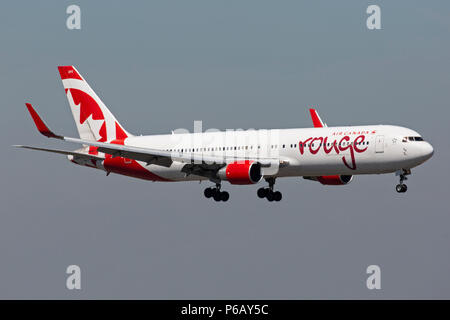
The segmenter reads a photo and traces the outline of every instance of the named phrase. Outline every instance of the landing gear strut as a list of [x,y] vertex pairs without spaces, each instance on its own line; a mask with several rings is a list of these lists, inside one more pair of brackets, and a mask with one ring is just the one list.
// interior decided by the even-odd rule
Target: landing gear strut
[[207,198],[213,198],[216,202],[220,201],[224,201],[224,202],[228,201],[229,197],[229,193],[226,191],[220,191],[221,185],[220,183],[216,183],[216,187],[215,188],[211,187],[205,189],[204,192],[204,196]]
[[411,174],[411,171],[409,170],[404,169],[398,173],[396,174],[400,176],[399,180],[399,184],[396,185],[396,191],[399,193],[405,193],[407,190],[407,185],[403,182],[408,179],[407,178],[406,176]]
[[280,191],[273,191],[273,189],[275,182],[275,178],[270,177],[272,178],[267,178],[266,180],[269,184],[269,188],[259,188],[257,192],[258,197],[261,198],[265,198],[270,202],[275,201],[279,202],[282,198],[282,195]]

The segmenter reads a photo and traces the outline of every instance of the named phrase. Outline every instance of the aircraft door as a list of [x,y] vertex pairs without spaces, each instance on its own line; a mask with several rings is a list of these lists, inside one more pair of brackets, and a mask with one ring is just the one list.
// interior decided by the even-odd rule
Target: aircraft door
[[384,136],[382,135],[378,135],[377,137],[376,135],[375,148],[375,152],[378,153],[383,153],[384,151]]

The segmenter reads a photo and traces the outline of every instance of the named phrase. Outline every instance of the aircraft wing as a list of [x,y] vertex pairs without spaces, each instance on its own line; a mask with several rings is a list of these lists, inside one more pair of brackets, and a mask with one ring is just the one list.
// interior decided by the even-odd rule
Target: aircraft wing
[[[206,169],[208,176],[211,170],[217,170],[229,163],[237,161],[251,160],[258,161],[262,167],[269,167],[275,165],[287,165],[289,161],[276,158],[257,158],[229,156],[222,156],[204,155],[200,153],[188,153],[172,152],[163,150],[130,146],[81,139],[62,136],[56,134],[51,131],[30,104],[27,103],[26,105],[32,117],[39,132],[45,136],[50,138],[54,138],[70,142],[96,147],[99,152],[110,154],[114,157],[122,157],[144,162],[148,164],[154,164],[168,167],[175,161],[190,164],[183,170],[188,174],[193,173],[201,175]],[[42,150],[42,148],[28,147],[29,149]]]

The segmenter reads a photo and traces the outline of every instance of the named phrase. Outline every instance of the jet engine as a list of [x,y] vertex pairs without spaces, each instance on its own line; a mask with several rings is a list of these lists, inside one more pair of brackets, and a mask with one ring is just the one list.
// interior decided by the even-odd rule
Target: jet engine
[[229,181],[232,184],[242,185],[249,184],[253,184],[257,183],[262,179],[262,175],[261,164],[257,162],[251,161],[245,160],[247,161],[240,161],[231,163],[226,166],[218,171],[218,175],[220,179]]

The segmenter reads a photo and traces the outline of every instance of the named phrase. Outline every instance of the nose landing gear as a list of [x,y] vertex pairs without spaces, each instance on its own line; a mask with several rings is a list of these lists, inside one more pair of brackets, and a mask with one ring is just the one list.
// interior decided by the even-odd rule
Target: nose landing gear
[[228,201],[229,197],[230,197],[228,192],[226,191],[220,191],[221,185],[217,183],[215,188],[211,187],[205,189],[204,192],[204,196],[207,198],[213,198],[216,202],[223,201],[225,202]]
[[257,192],[258,197],[261,198],[266,198],[269,202],[276,201],[281,201],[282,197],[282,193],[279,191],[273,191],[273,189],[275,182],[275,178],[269,178],[265,180],[269,183],[269,188],[259,188]]
[[396,191],[399,193],[405,193],[407,190],[407,185],[403,182],[408,179],[407,178],[406,176],[411,174],[411,171],[409,170],[403,169],[403,170],[395,174],[398,175],[399,175],[400,179],[399,184],[396,185]]
[[396,191],[399,193],[405,193],[407,190],[407,185],[405,184],[398,184],[396,187]]

